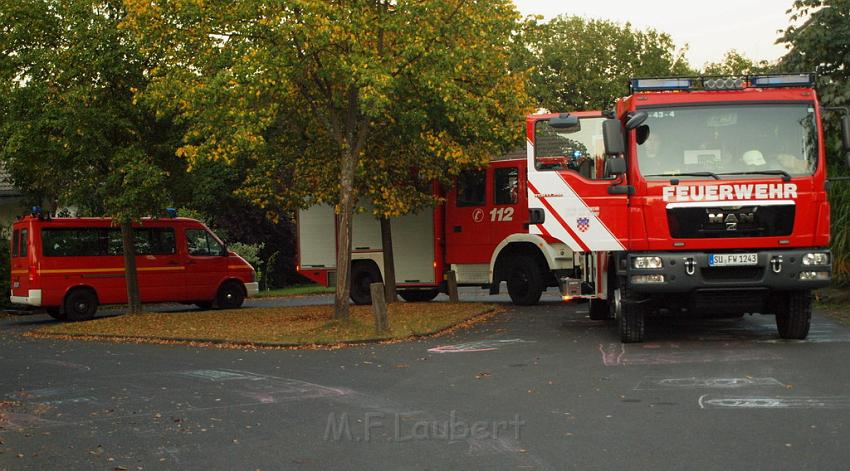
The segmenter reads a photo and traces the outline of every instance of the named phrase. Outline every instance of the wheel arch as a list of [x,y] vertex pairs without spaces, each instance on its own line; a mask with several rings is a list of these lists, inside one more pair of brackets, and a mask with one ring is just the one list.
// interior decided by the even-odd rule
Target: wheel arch
[[235,283],[242,289],[243,295],[247,297],[247,290],[244,281],[236,277],[231,276],[223,279],[219,284],[215,291],[215,295],[217,296],[222,287],[229,283]]
[[84,290],[91,291],[94,295],[99,305],[100,303],[100,297],[96,289],[92,286],[88,284],[80,283],[68,287],[63,294],[60,302],[60,306],[64,308],[64,304],[66,299],[72,292],[80,290]]
[[550,271],[569,267],[573,259],[573,252],[565,243],[550,243],[540,236],[533,234],[512,234],[500,242],[496,247],[491,257],[490,266],[490,278],[491,286],[496,286],[505,279],[505,271],[509,257],[521,254],[531,255],[537,259],[541,266],[541,270]]

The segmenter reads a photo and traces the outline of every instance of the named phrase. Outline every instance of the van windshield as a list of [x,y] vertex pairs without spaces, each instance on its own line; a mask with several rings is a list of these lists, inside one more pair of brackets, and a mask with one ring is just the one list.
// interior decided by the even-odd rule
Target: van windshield
[[818,136],[813,105],[807,104],[752,104],[754,105],[688,106],[643,109],[650,115],[638,133],[649,131],[649,135],[638,147],[638,165],[643,176],[662,178],[677,175],[699,176],[703,178],[728,178],[736,175],[773,174],[792,176],[812,175],[817,166]]

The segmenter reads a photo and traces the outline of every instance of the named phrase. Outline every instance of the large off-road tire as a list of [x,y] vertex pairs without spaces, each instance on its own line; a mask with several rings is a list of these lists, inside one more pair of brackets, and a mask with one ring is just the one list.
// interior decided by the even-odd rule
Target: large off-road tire
[[638,343],[643,341],[645,330],[645,307],[633,296],[625,285],[625,281],[621,281],[618,286],[614,291],[613,310],[621,343]]
[[784,339],[792,339],[801,340],[806,338],[810,329],[811,313],[811,292],[807,290],[805,291],[795,291],[787,293],[786,302],[778,304],[776,315],[776,324],[780,337]]
[[60,307],[57,306],[53,307],[47,307],[46,312],[53,318],[60,321],[66,321],[67,317]]
[[380,273],[375,265],[371,263],[353,263],[351,272],[350,299],[357,305],[369,305],[372,303],[370,285],[373,283],[381,282],[381,278]]
[[215,305],[218,309],[235,309],[241,307],[245,298],[245,290],[241,283],[234,281],[228,281],[223,283],[216,294]]
[[610,317],[610,304],[608,300],[596,299],[591,299],[589,307],[589,318],[592,320],[608,320]]
[[67,321],[76,322],[89,320],[93,318],[96,312],[98,305],[98,300],[94,291],[86,288],[78,288],[67,294],[64,301],[64,313]]
[[508,293],[512,301],[516,305],[524,305],[522,306],[534,305],[538,303],[544,289],[543,275],[539,266],[533,258],[526,256],[518,256],[512,263],[508,271],[507,282]]
[[398,292],[399,296],[407,302],[427,302],[433,300],[439,294],[439,290],[435,289],[430,289],[426,290],[401,290]]

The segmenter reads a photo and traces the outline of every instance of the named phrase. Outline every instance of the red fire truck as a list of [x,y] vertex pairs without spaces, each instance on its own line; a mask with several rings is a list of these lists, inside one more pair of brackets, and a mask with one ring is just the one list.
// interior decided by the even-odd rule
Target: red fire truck
[[[759,76],[638,79],[631,81],[631,95],[618,101],[614,112],[533,115],[527,118],[527,151],[523,157],[494,160],[486,169],[462,174],[453,189],[439,193],[447,199],[443,206],[393,220],[397,280],[402,298],[411,301],[432,299],[439,292],[445,271],[455,270],[459,284],[486,286],[495,294],[504,280],[515,304],[535,304],[546,287],[558,286],[564,299],[589,298],[591,319],[615,319],[622,342],[642,341],[646,315],[740,316],[746,313],[774,314],[781,338],[805,338],[809,329],[812,289],[830,284],[831,264],[822,111],[813,88],[813,74]],[[300,272],[327,286],[334,282],[335,238],[333,210],[325,205],[299,212]],[[352,299],[357,303],[369,303],[368,284],[381,279],[382,259],[378,223],[366,212],[355,217],[352,262]],[[842,123],[844,146],[850,153],[850,128],[846,114]]]
[[[108,218],[49,218],[35,209],[32,215],[21,218],[13,224],[11,247],[11,303],[44,307],[51,316],[59,320],[78,321],[92,319],[99,304],[122,304],[127,302],[121,230]],[[232,252],[202,223],[194,219],[173,217],[165,219],[146,219],[134,227],[137,271],[141,302],[179,302],[206,307],[234,308],[241,306],[245,297],[257,294],[256,272],[244,259]]]

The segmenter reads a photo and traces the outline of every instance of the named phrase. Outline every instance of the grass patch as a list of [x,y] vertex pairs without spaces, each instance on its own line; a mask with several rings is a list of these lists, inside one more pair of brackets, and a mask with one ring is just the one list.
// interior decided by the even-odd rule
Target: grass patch
[[836,320],[845,324],[850,325],[850,290],[843,288],[836,288],[832,287],[815,291],[815,307],[819,312],[824,313]]
[[304,285],[296,285],[283,288],[260,291],[257,295],[253,296],[257,298],[276,297],[303,296],[307,295],[335,293],[334,287],[326,287],[316,284],[308,284]]
[[393,303],[389,307],[390,332],[376,336],[371,306],[352,306],[350,319],[346,321],[332,320],[333,306],[314,306],[259,308],[246,308],[235,310],[183,312],[175,313],[150,313],[103,318],[81,323],[59,323],[41,328],[24,335],[39,337],[66,336],[101,340],[105,338],[158,343],[185,342],[232,344],[236,346],[252,345],[265,346],[328,345],[368,341],[389,341],[440,333],[475,320],[486,318],[485,314],[497,312],[494,305],[474,303]]

